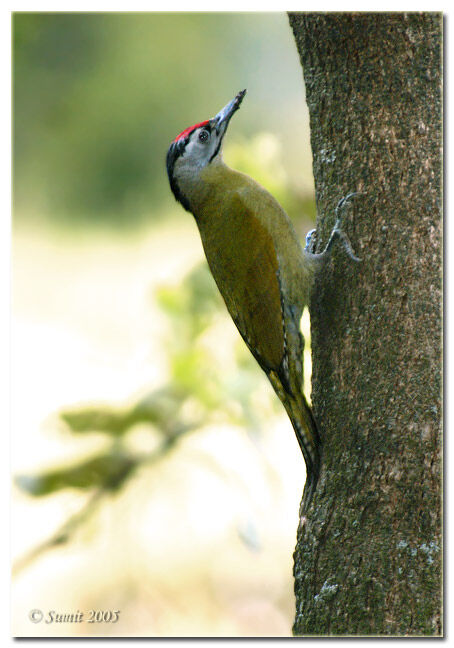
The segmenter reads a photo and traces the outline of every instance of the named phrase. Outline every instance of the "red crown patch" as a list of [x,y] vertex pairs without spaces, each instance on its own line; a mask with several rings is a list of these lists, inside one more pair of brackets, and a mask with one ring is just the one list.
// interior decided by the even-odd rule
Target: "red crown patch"
[[180,133],[174,140],[174,142],[186,137],[192,132],[196,129],[205,125],[210,121],[206,120],[193,126],[187,128]]

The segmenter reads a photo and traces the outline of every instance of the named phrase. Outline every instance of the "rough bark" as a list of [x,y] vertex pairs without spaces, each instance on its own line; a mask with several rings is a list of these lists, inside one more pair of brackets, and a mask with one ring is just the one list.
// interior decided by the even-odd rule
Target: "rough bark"
[[437,13],[289,14],[304,73],[310,120],[318,217],[318,248],[322,249],[334,221],[333,209],[339,199],[351,191],[366,191],[345,212],[344,226],[362,263],[354,264],[339,248],[317,279],[311,302],[313,372],[312,397],[314,411],[324,443],[322,475],[312,506],[299,529],[294,567],[296,602],[295,634],[336,635],[441,635],[442,524],[441,519],[442,328],[441,103],[442,16]]

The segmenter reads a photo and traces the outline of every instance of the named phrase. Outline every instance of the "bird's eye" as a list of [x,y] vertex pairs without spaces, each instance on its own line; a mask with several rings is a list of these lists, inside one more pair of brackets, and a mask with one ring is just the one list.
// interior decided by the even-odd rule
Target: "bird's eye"
[[208,131],[206,130],[202,130],[199,134],[199,141],[203,142],[204,143],[208,141],[210,137],[210,135]]

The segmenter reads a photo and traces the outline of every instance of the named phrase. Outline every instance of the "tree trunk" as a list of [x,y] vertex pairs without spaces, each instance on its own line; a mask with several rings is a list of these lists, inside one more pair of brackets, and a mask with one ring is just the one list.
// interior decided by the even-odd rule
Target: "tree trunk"
[[361,262],[355,265],[339,247],[316,280],[311,305],[313,377],[311,402],[324,444],[322,475],[307,518],[301,520],[295,555],[296,634],[335,635],[441,635],[441,531],[442,312],[441,80],[442,16],[437,13],[289,13],[304,73],[310,121],[318,215],[317,232],[318,249],[323,248],[334,222],[334,207],[339,199],[352,191],[363,191],[344,212],[344,227]]

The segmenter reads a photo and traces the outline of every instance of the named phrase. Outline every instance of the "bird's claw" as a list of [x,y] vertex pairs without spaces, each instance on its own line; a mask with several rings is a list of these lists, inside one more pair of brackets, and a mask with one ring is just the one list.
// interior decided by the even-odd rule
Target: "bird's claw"
[[340,199],[335,209],[335,214],[337,221],[340,221],[339,211],[343,208],[348,201],[352,198],[359,195],[363,195],[367,192],[361,192],[357,191],[359,192],[352,192]]
[[350,199],[359,195],[363,195],[367,192],[356,191],[358,192],[351,192],[342,198],[338,203],[335,209],[336,222],[331,235],[335,237],[337,236],[341,242],[348,256],[355,262],[359,262],[362,260],[354,254],[350,241],[346,233],[342,229],[341,225],[342,219],[340,213]]
[[333,230],[333,234],[338,237],[342,244],[347,254],[353,261],[357,262],[361,262],[361,259],[354,254],[350,241],[346,233],[339,227],[340,223],[336,222],[336,224]]
[[342,220],[340,212],[351,198],[356,196],[365,194],[367,192],[351,192],[341,199],[338,203],[335,209],[336,221],[331,233],[327,244],[323,252],[316,254],[315,252],[316,240],[316,230],[314,229],[310,230],[306,235],[306,242],[304,251],[318,258],[326,258],[330,251],[336,239],[339,239],[348,256],[355,262],[360,262],[361,260],[353,251],[349,238],[342,228]]

